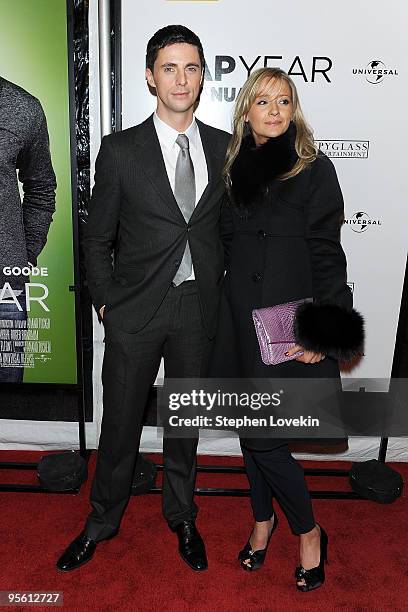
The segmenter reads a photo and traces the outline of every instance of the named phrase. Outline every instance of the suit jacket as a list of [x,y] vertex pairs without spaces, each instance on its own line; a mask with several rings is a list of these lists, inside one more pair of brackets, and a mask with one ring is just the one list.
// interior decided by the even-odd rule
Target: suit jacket
[[84,239],[85,262],[90,293],[97,312],[105,304],[104,321],[131,333],[140,330],[151,320],[165,296],[179,267],[188,239],[190,247],[206,334],[211,338],[215,334],[220,287],[224,273],[223,250],[218,227],[224,188],[221,172],[230,135],[197,121],[208,167],[208,184],[187,224],[172,193],[152,116],[139,125],[103,138],[96,163],[95,181]]

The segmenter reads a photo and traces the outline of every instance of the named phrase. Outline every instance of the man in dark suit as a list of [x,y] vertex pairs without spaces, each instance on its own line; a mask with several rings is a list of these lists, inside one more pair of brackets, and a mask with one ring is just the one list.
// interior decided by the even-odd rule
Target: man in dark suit
[[[57,562],[58,570],[69,571],[91,560],[98,542],[116,535],[130,495],[134,467],[139,445],[143,410],[163,356],[166,376],[177,378],[199,377],[204,374],[211,341],[215,334],[220,287],[224,272],[223,253],[218,227],[221,202],[224,190],[221,174],[229,135],[195,120],[193,113],[202,85],[205,64],[202,46],[197,36],[184,26],[168,26],[156,32],[147,45],[146,78],[157,97],[157,111],[140,125],[103,138],[96,164],[95,182],[84,245],[88,282],[93,302],[105,326],[105,353],[102,373],[104,409],[96,470],[91,493],[92,510],[83,530]],[[178,534],[180,555],[194,571],[207,569],[207,561],[204,543],[195,525],[197,508],[193,500],[196,471],[197,439],[177,439],[164,437],[163,513],[171,529]]]

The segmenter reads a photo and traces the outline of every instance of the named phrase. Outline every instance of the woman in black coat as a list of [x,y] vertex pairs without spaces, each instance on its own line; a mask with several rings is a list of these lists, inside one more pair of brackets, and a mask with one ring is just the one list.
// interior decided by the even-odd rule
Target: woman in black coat
[[[219,377],[278,378],[340,378],[337,357],[349,358],[360,348],[363,332],[361,318],[352,308],[352,295],[346,281],[346,259],[340,243],[340,229],[343,219],[343,200],[332,161],[315,148],[312,133],[303,116],[294,82],[280,69],[266,68],[255,71],[241,89],[235,109],[233,135],[228,149],[224,174],[229,194],[221,219],[222,236],[226,252],[226,272],[218,328],[210,375]],[[323,585],[327,538],[323,529],[316,524],[302,468],[293,458],[285,441],[274,439],[241,439],[241,446],[251,489],[251,499],[255,523],[250,539],[238,557],[245,570],[258,569],[263,563],[270,537],[278,522],[271,505],[273,497],[277,498],[294,533],[300,536],[300,564],[296,571],[297,587],[305,592]],[[290,356],[301,349],[304,354],[294,360],[272,366],[262,362],[252,317],[252,310],[310,297],[314,298],[297,320],[297,345],[289,352]]]

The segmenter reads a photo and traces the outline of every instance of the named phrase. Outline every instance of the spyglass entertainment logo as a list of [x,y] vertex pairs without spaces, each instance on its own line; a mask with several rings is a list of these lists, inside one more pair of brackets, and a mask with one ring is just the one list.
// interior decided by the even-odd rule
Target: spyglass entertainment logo
[[367,64],[365,68],[353,68],[352,71],[354,75],[363,75],[368,83],[373,84],[378,84],[382,82],[387,76],[398,76],[398,72],[395,68],[391,69],[386,67],[385,63],[380,60],[372,60]]
[[334,158],[368,158],[369,152],[369,141],[349,140],[315,140],[315,143],[318,148],[329,157]]
[[354,232],[358,233],[362,233],[366,231],[369,227],[374,226],[381,226],[381,219],[371,219],[367,213],[363,211],[358,211],[350,218],[344,220],[344,224],[349,226]]

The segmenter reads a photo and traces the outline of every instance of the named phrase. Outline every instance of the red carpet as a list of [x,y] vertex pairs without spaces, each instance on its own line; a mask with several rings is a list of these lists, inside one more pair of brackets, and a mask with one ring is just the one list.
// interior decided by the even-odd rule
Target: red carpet
[[[93,611],[185,612],[189,611],[312,612],[339,610],[358,612],[408,609],[407,534],[408,506],[407,492],[393,504],[381,505],[366,501],[334,500],[314,500],[315,515],[329,534],[329,561],[325,586],[317,591],[304,594],[296,591],[293,573],[297,560],[297,539],[291,535],[286,521],[278,508],[280,523],[269,549],[266,564],[261,570],[252,574],[243,572],[236,561],[237,550],[245,543],[251,527],[251,516],[248,498],[198,497],[199,512],[198,525],[206,543],[210,567],[206,573],[193,573],[181,560],[176,551],[176,537],[168,529],[161,515],[160,495],[148,495],[131,499],[118,538],[99,544],[93,561],[71,574],[59,574],[54,567],[56,559],[71,539],[80,532],[88,510],[90,478],[79,495],[63,495],[1,492],[1,539],[0,590],[13,590],[49,592],[64,591],[64,610]],[[247,486],[243,475],[199,475],[200,486]],[[348,488],[346,478],[308,478],[312,489]],[[35,482],[33,472],[0,470],[0,482]],[[0,452],[0,461],[36,461],[41,453]],[[201,457],[200,462],[238,464],[239,458]],[[407,481],[408,464],[393,464]],[[346,467],[350,464],[330,462],[323,466]],[[90,460],[90,477],[93,472],[95,456]],[[323,465],[307,461],[307,468]]]

